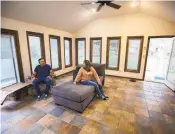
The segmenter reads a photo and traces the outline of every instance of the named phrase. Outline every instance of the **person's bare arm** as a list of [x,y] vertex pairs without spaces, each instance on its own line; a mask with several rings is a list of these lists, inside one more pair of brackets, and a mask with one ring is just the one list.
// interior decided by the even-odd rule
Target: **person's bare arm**
[[50,80],[51,78],[51,81],[54,76],[54,73],[51,69],[50,71],[50,75],[48,76]]
[[33,72],[32,75],[32,80],[35,80],[36,78],[36,72]]

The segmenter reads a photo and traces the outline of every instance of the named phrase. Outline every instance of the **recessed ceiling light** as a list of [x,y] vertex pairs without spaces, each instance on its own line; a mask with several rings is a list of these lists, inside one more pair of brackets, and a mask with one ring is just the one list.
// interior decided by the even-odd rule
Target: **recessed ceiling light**
[[97,4],[94,2],[90,3],[93,4]]

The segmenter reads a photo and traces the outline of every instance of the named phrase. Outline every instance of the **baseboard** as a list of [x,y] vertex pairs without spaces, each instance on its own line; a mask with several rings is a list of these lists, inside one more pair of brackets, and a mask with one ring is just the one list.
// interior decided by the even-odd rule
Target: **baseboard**
[[141,81],[145,81],[142,79],[134,78],[130,77],[118,76],[106,74],[104,75],[109,76],[122,78],[131,79],[135,79]]

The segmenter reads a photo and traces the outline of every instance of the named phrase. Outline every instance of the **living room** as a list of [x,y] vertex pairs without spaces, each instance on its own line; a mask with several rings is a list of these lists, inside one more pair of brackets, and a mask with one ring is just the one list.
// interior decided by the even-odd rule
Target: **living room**
[[[60,133],[81,134],[85,133],[116,134],[130,133],[135,134],[152,134],[157,133],[168,134],[175,133],[174,125],[175,123],[175,64],[175,18],[174,14],[175,10],[175,1],[146,1],[142,0],[120,1],[92,1],[1,1],[1,61],[1,104],[1,133],[5,134],[32,133],[53,134]],[[50,94],[47,99],[36,100],[36,92],[32,85],[31,77],[40,58],[52,67],[55,83],[51,88]],[[75,80],[80,68],[83,66],[84,60],[89,60],[101,81],[101,85],[104,93],[108,97],[105,101],[97,95],[93,86],[86,86],[79,83],[74,84]]]

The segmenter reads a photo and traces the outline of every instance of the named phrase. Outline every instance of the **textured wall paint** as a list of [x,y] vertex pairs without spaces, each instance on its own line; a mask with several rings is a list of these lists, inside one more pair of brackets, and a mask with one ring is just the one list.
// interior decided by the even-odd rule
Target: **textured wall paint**
[[[83,28],[78,31],[78,32],[74,33],[75,38],[84,37],[86,38],[86,55],[87,59],[89,59],[90,50],[89,52],[90,41],[90,37],[102,37],[102,63],[106,63],[106,55],[107,37],[114,36],[121,36],[121,49],[120,62],[120,66],[119,71],[107,70],[106,69],[106,74],[110,75],[128,77],[137,78],[142,79],[144,70],[145,60],[146,50],[147,46],[148,36],[170,35],[175,35],[175,24],[170,22],[153,17],[145,14],[140,13],[134,14],[123,15],[106,18],[99,19],[94,21],[87,25]],[[126,46],[127,36],[140,36],[140,35],[144,36],[144,40],[142,56],[141,67],[140,73],[136,73],[124,72],[125,58]]]

